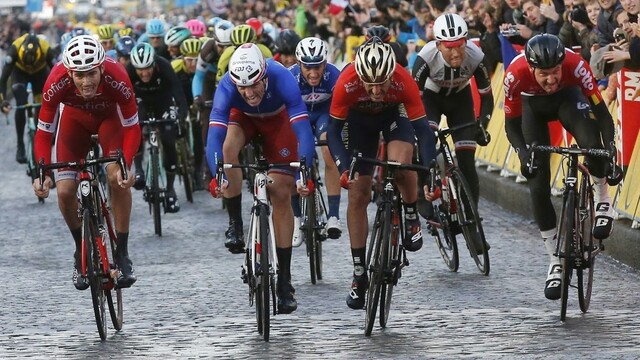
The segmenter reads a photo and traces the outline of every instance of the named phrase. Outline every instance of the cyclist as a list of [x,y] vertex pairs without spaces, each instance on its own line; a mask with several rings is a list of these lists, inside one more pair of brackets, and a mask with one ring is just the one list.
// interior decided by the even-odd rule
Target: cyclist
[[[237,164],[241,148],[257,134],[262,134],[264,155],[269,162],[276,163],[295,161],[304,156],[310,165],[315,151],[313,136],[306,109],[295,79],[287,69],[271,59],[266,61],[257,44],[243,44],[235,51],[230,61],[229,71],[221,80],[215,94],[207,145],[207,161],[214,176],[220,160]],[[279,313],[290,313],[296,310],[297,306],[291,281],[290,267],[292,250],[293,216],[291,205],[291,196],[294,184],[294,169],[286,168],[272,169],[268,174],[275,182],[268,185],[269,196],[273,207],[272,212],[278,264],[278,276],[277,289]],[[224,200],[229,216],[229,228],[225,245],[232,253],[243,253],[244,244],[241,205],[242,177],[240,169],[230,169],[225,171],[228,181],[219,185],[215,175],[210,184],[210,191],[214,197],[224,196]],[[314,183],[309,180],[306,190],[298,183],[298,192],[306,196]]]
[[[197,151],[203,155],[208,132],[209,117],[211,108],[205,106],[205,99],[212,99],[217,84],[216,79],[217,69],[217,65],[221,55],[227,47],[231,46],[231,33],[234,26],[230,21],[224,20],[220,20],[215,27],[215,37],[205,42],[200,51],[197,61],[196,72],[193,78],[192,85],[193,102],[199,112],[199,122],[201,129],[201,142],[203,145],[201,149],[194,149],[194,153]],[[204,182],[204,177],[209,175],[210,172],[206,169],[206,162],[203,163],[201,168],[196,167],[196,178],[201,178]]]
[[201,172],[204,156],[204,146],[200,127],[195,120],[199,117],[195,107],[190,106],[193,104],[192,85],[192,81],[194,77],[199,53],[202,47],[202,42],[198,39],[187,39],[180,45],[181,58],[173,60],[171,64],[179,79],[182,85],[183,89],[189,109],[190,118],[193,119],[194,125],[192,128],[194,153],[194,190],[204,190],[202,171]]
[[291,29],[287,29],[280,32],[275,42],[275,46],[277,51],[274,57],[274,59],[282,64],[287,68],[295,64],[297,60],[295,54],[297,46],[301,39],[299,35],[295,31]]
[[[540,34],[531,38],[525,45],[525,52],[514,59],[505,72],[504,82],[505,98],[505,128],[509,141],[519,155],[522,175],[529,179],[528,184],[530,191],[534,216],[551,261],[545,286],[545,296],[549,299],[558,299],[560,295],[560,282],[561,264],[555,255],[556,214],[550,198],[550,170],[548,154],[536,154],[537,171],[531,173],[527,164],[530,157],[527,144],[549,145],[549,131],[547,125],[549,121],[558,119],[564,128],[573,135],[581,148],[601,148],[614,146],[614,125],[610,114],[597,86],[594,76],[588,64],[577,54],[565,48],[557,36],[549,34]],[[587,160],[594,186],[594,196],[596,216],[592,235],[599,239],[607,239],[612,229],[613,211],[607,185],[608,161],[590,156]]]
[[195,38],[200,38],[206,35],[207,28],[205,24],[205,23],[197,19],[190,19],[185,23],[185,27],[191,32],[191,35]]
[[[7,98],[7,81],[12,78],[11,89],[16,101],[17,106],[28,104],[28,96],[27,85],[31,84],[34,102],[41,102],[42,89],[51,69],[55,64],[55,56],[47,41],[38,37],[35,33],[27,33],[15,40],[6,52],[5,62],[0,77],[0,109],[6,115],[12,110]],[[27,162],[24,140],[24,133],[26,122],[26,110],[15,110],[15,126],[17,138],[16,162],[23,164]],[[36,117],[38,111],[36,107]]]
[[165,34],[164,41],[168,48],[169,53],[172,59],[181,57],[180,46],[184,40],[191,38],[192,34],[190,30],[184,27],[180,27],[176,26],[169,29]]
[[100,25],[97,29],[98,39],[104,48],[107,53],[115,47],[114,31],[112,26],[109,24]]
[[136,43],[134,39],[129,36],[124,36],[119,38],[115,46],[117,61],[125,67],[129,64],[130,60],[130,55],[132,50]]
[[256,33],[256,43],[262,44],[271,50],[274,48],[274,41],[264,30],[263,24],[261,20],[255,17],[251,17],[244,22],[253,28]]
[[145,36],[154,49],[156,54],[170,61],[171,57],[167,46],[164,42],[165,30],[165,25],[163,21],[157,18],[155,18],[150,20],[146,25],[146,31],[142,38],[138,42],[146,42],[144,38]]
[[[479,181],[475,166],[475,157],[476,145],[486,146],[490,140],[484,130],[488,125],[494,106],[489,70],[483,64],[484,54],[478,46],[467,40],[468,28],[466,22],[460,15],[448,13],[440,16],[434,21],[433,30],[435,40],[425,45],[419,53],[415,61],[412,73],[422,92],[422,99],[430,126],[436,131],[442,115],[446,115],[448,126],[454,126],[476,121],[470,81],[471,77],[475,78],[481,101],[479,124],[482,128],[468,127],[452,134],[458,164],[471,188],[472,196],[477,205],[479,197]],[[434,212],[430,202],[426,207],[427,218],[431,218]],[[482,249],[481,244],[477,244],[476,249]],[[481,241],[481,237],[475,237],[476,241]]]
[[385,26],[381,25],[375,25],[368,28],[365,37],[366,40],[368,40],[375,36],[379,37],[382,41],[389,44],[393,50],[396,58],[397,64],[403,67],[408,67],[408,60],[406,56],[406,51],[403,49],[401,44],[395,41],[391,41],[391,35],[389,31]]
[[[156,55],[152,45],[145,43],[138,43],[131,52],[131,61],[127,68],[128,73],[134,88],[138,103],[139,113],[142,119],[153,117],[160,119],[166,114],[173,114],[171,107],[175,104],[178,110],[178,119],[181,124],[186,118],[188,105],[181,84],[170,63],[165,59]],[[174,187],[174,182],[176,174],[177,154],[175,142],[178,135],[178,124],[174,125],[164,125],[161,129],[161,138],[164,154],[164,166],[166,173],[165,211],[171,213],[179,212],[180,208]],[[145,177],[142,166],[144,144],[142,144],[139,152],[134,159],[136,171],[134,188],[143,189],[145,185]]]
[[[354,276],[347,304],[350,308],[361,309],[365,303],[364,296],[368,283],[365,267],[365,253],[368,225],[367,206],[370,200],[373,166],[358,164],[355,170],[359,176],[354,180],[348,180],[350,157],[343,142],[342,129],[347,121],[349,129],[349,149],[357,149],[366,157],[376,157],[380,131],[387,145],[387,158],[404,163],[411,163],[415,139],[417,136],[421,158],[424,164],[429,164],[435,157],[435,135],[426,122],[426,116],[417,85],[407,70],[396,65],[394,53],[390,46],[377,37],[373,37],[359,48],[354,62],[347,65],[340,74],[333,94],[327,138],[330,150],[342,175],[340,179],[342,187],[349,189],[348,194],[347,220],[354,268]],[[416,208],[417,194],[417,175],[411,171],[401,171],[396,180],[402,196],[405,219],[403,246],[409,251],[416,251],[421,248],[423,240]]]
[[[140,128],[133,88],[123,67],[110,58],[105,58],[104,48],[94,37],[87,35],[73,37],[63,53],[63,62],[54,66],[44,86],[44,93],[35,140],[35,159],[43,159],[45,164],[51,163],[51,144],[55,133],[56,139],[54,151],[58,162],[77,161],[85,157],[91,146],[91,134],[98,134],[100,144],[105,154],[112,155],[118,149],[122,148],[126,162],[129,165],[140,143]],[[128,255],[129,222],[132,202],[130,188],[133,184],[133,176],[124,181],[118,165],[110,164],[106,167],[109,184],[118,245],[116,250],[115,261],[121,271],[117,281],[119,287],[129,287],[136,281],[131,260]],[[81,225],[78,215],[78,202],[76,196],[78,181],[77,172],[70,169],[60,169],[56,175],[58,202],[61,213],[74,239],[76,247],[74,256],[73,283],[79,291],[89,287],[88,278],[81,276]],[[38,178],[33,182],[33,189],[37,196],[46,198],[52,185],[51,177],[48,173],[41,188]],[[56,131],[55,117],[59,108],[61,109]]]
[[[326,133],[329,122],[329,110],[331,103],[331,98],[334,87],[340,72],[334,65],[327,62],[327,46],[322,39],[314,37],[308,37],[297,43],[296,55],[297,63],[289,69],[298,82],[303,101],[306,103],[311,125],[318,140],[326,140]],[[341,189],[338,170],[329,151],[328,147],[324,146],[321,151],[325,164],[325,175],[329,208],[326,230],[329,238],[336,239],[340,237],[342,232],[339,220],[340,193]],[[292,203],[295,217],[294,226],[293,246],[299,246],[303,243],[300,234],[301,210],[298,196],[293,196]]]

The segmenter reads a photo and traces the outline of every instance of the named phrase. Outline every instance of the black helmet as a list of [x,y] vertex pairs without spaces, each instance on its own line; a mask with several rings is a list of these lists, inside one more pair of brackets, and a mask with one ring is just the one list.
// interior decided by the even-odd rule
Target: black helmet
[[391,37],[391,36],[388,29],[384,26],[380,25],[374,25],[376,26],[372,26],[367,29],[366,39],[368,40],[372,38],[373,37],[377,37],[381,39],[384,43],[388,43],[390,41]]
[[30,32],[26,37],[18,50],[19,58],[22,63],[27,66],[35,66],[42,59],[44,55],[41,48],[39,39],[36,34]]
[[295,55],[296,48],[301,39],[299,35],[295,31],[290,29],[286,29],[281,32],[280,33],[275,41],[276,48],[278,53],[288,55]]
[[540,34],[529,39],[525,46],[525,57],[530,66],[534,68],[545,69],[553,68],[564,61],[566,53],[565,52],[565,47],[557,36],[550,34]]
[[136,44],[136,42],[129,36],[124,36],[120,38],[116,44],[115,48],[118,55],[118,56],[125,57],[129,57],[133,48]]

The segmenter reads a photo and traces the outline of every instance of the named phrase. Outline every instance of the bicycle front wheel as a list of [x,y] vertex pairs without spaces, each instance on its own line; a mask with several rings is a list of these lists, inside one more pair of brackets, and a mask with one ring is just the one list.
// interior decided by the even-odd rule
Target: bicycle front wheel
[[269,341],[270,331],[270,284],[271,276],[270,271],[269,248],[269,222],[266,208],[261,208],[259,215],[259,229],[260,241],[256,243],[258,247],[255,254],[259,254],[259,265],[255,268],[260,269],[257,273],[259,279],[256,294],[256,310],[260,327],[259,331],[262,335],[265,341]]
[[[122,289],[104,289],[107,298],[107,302],[110,315],[114,328],[117,332],[122,329],[123,317]],[[116,270],[116,265],[114,261],[116,255],[117,241],[109,235],[109,241],[105,242],[108,248],[107,250],[111,255],[112,260],[110,266],[110,270],[112,271]],[[113,295],[115,292],[115,302],[113,296]]]
[[439,251],[441,257],[451,272],[457,272],[459,267],[459,256],[457,242],[455,236],[452,232],[449,209],[444,203],[433,205],[434,217],[434,221],[428,221],[428,228],[431,235],[433,236]]
[[179,157],[178,162],[178,170],[181,176],[185,191],[185,194],[188,202],[193,203],[194,172],[194,163],[193,156],[188,145],[186,138],[182,138],[177,141],[176,146],[178,150]]
[[390,232],[391,214],[391,210],[389,206],[385,204],[381,204],[377,214],[370,242],[370,256],[368,260],[369,283],[366,300],[365,331],[365,336],[370,336],[372,331],[380,297],[384,274],[383,273],[386,262],[385,256],[388,256],[388,247]]
[[388,321],[391,305],[393,290],[400,275],[401,268],[400,249],[402,223],[401,225],[400,219],[399,208],[392,212],[393,224],[389,240],[386,247],[385,262],[385,272],[381,290],[380,303],[380,317],[379,321],[382,328],[385,328]]
[[152,190],[151,188],[154,225],[155,232],[158,236],[162,236],[161,213],[161,206],[160,175],[159,150],[157,147],[151,149],[150,165],[151,163]]
[[578,211],[578,224],[577,228],[578,246],[578,256],[583,255],[580,259],[580,266],[576,266],[576,273],[578,281],[578,295],[580,308],[583,313],[588,311],[592,292],[593,278],[595,258],[593,255],[594,245],[594,239],[592,233],[592,229],[595,216],[594,211],[594,202],[592,189],[588,174],[582,173],[580,189],[580,197]]
[[558,235],[558,240],[560,244],[561,254],[562,275],[561,294],[561,306],[560,317],[561,321],[565,321],[568,299],[568,294],[573,266],[573,259],[574,257],[573,250],[575,215],[575,192],[571,189],[566,195],[563,205]]
[[453,169],[451,176],[450,191],[453,192],[455,203],[457,207],[456,212],[460,226],[470,254],[476,264],[479,271],[485,276],[489,275],[490,269],[490,261],[485,236],[478,211],[469,186],[460,169]]
[[316,284],[317,276],[316,254],[315,229],[316,220],[315,207],[315,196],[308,196],[301,199],[303,214],[304,212],[304,225],[302,230],[301,228],[301,234],[306,245],[307,255],[309,259],[309,265],[311,281],[312,284]]
[[103,279],[101,275],[102,271],[102,265],[100,255],[95,244],[97,236],[97,228],[94,223],[89,209],[84,209],[82,219],[82,238],[85,244],[86,252],[87,277],[89,281],[95,318],[100,338],[105,341],[107,334],[107,325],[105,307],[106,296],[102,288]]

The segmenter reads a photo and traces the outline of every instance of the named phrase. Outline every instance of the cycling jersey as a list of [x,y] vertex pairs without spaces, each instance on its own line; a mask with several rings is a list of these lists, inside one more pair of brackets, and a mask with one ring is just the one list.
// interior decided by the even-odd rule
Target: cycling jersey
[[185,63],[183,58],[179,58],[181,59],[176,59],[171,62],[172,67],[178,78],[182,86],[183,92],[185,96],[187,104],[190,105],[193,103],[192,86],[192,79],[194,78],[194,74],[187,72]]
[[[45,164],[51,163],[51,148],[52,140],[57,125],[54,121],[59,105],[63,104],[63,109],[67,107],[81,111],[88,117],[77,117],[72,119],[82,128],[77,130],[95,129],[104,121],[113,122],[118,120],[123,131],[121,144],[127,164],[131,164],[132,159],[139,146],[140,138],[140,128],[138,124],[138,118],[135,95],[129,78],[123,67],[107,57],[103,64],[102,79],[97,91],[97,95],[91,99],[85,99],[80,96],[76,87],[65,66],[61,63],[54,66],[43,88],[41,109],[39,113],[38,128],[34,142],[36,159],[44,158]],[[64,132],[62,128],[58,131],[57,137],[60,138]],[[62,146],[63,141],[57,141],[56,144]],[[73,127],[68,131],[77,131]],[[61,117],[61,125],[65,119]],[[63,161],[59,157],[57,161]],[[73,145],[67,143],[63,145]]]
[[478,90],[481,95],[491,92],[491,80],[489,76],[489,72],[482,62],[484,58],[484,54],[480,48],[470,41],[466,43],[464,60],[459,68],[453,68],[448,65],[436,45],[435,40],[425,45],[419,53],[415,61],[413,68],[413,74],[416,81],[422,89],[428,89],[440,94],[447,95],[458,92],[465,88],[470,82],[471,76],[475,77]]
[[217,66],[220,55],[217,48],[216,39],[211,39],[204,43],[200,51],[197,61],[195,74],[191,85],[193,97],[202,96],[206,98],[212,97],[215,89],[216,81]]
[[296,79],[299,86],[303,101],[306,103],[309,112],[322,111],[328,112],[329,107],[331,103],[330,99],[331,99],[334,88],[340,72],[333,64],[327,63],[322,79],[318,86],[310,86],[301,73],[300,67],[297,63],[289,68],[289,69]]
[[[225,74],[228,70],[229,63],[232,55],[237,47],[234,46],[230,46],[225,49],[221,55],[217,65],[217,69],[216,82],[219,83],[221,79]],[[260,44],[256,44],[261,51],[265,58],[272,58],[273,56],[272,52],[265,45],[258,43]]]
[[[285,111],[297,138],[299,155],[305,157],[310,165],[314,155],[315,149],[313,136],[310,130],[307,111],[295,79],[285,67],[271,59],[267,59],[267,68],[265,77],[266,87],[262,102],[256,107],[251,107],[245,102],[232,81],[228,73],[224,75],[217,88],[210,117],[206,154],[209,167],[213,172],[217,168],[219,160],[223,160],[222,147],[226,134],[232,108],[257,121],[263,120],[267,122],[269,118],[276,117]],[[282,125],[274,122],[274,127]]]
[[[134,67],[130,62],[127,66],[127,70],[134,87],[136,97],[141,99],[147,111],[153,111],[157,116],[165,109],[170,106],[175,102],[178,108],[178,115],[180,119],[186,119],[188,107],[182,86],[169,61],[162,57],[155,55],[155,68],[151,80],[145,84],[137,74]],[[146,117],[146,113],[140,115]]]

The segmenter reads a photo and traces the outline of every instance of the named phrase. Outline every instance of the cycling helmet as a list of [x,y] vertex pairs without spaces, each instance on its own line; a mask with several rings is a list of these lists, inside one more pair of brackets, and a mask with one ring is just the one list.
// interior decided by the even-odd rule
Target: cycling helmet
[[215,30],[215,37],[219,45],[226,46],[231,45],[231,37],[232,31],[234,27],[232,23],[226,20],[222,20],[216,25]]
[[184,41],[183,41],[181,45],[180,46],[180,51],[183,56],[188,57],[196,57],[198,56],[203,44],[199,39],[188,39]]
[[280,33],[275,41],[276,48],[278,53],[288,55],[294,55],[296,50],[297,45],[301,39],[299,35],[295,31],[291,29],[287,29],[280,32]]
[[82,72],[91,70],[103,64],[105,57],[105,51],[101,44],[93,36],[87,35],[80,35],[71,39],[67,45],[62,55],[63,64],[69,71],[80,71]]
[[215,16],[217,17],[213,17],[206,22],[207,26],[213,26],[213,27],[217,26],[220,21],[223,21],[223,19],[219,17]]
[[261,21],[257,18],[253,17],[246,20],[245,23],[253,28],[255,32],[257,37],[261,36],[263,32],[263,25]]
[[277,37],[277,30],[274,26],[274,25],[268,22],[265,22],[263,25],[263,33],[270,37],[272,39],[276,39]]
[[382,83],[391,77],[394,72],[396,63],[394,53],[390,45],[383,43],[378,37],[374,37],[366,42],[357,50],[355,64],[355,69],[359,77],[363,82],[370,83]]
[[266,61],[262,53],[257,45],[252,43],[248,43],[240,46],[235,50],[230,59],[229,66],[229,73],[231,81],[238,86],[252,86],[266,76]]
[[71,36],[72,38],[77,36],[84,35],[89,35],[89,33],[86,28],[80,27],[76,27],[71,30]]
[[30,32],[25,38],[18,50],[18,57],[23,64],[27,66],[33,66],[40,62],[44,56],[43,52],[41,48],[39,39],[36,34]]
[[146,25],[146,33],[150,36],[164,36],[165,32],[165,28],[164,23],[159,19],[156,18],[149,20]]
[[566,55],[564,46],[557,36],[550,34],[538,34],[528,40],[525,46],[525,56],[528,63],[532,68],[547,69],[552,68],[562,63]]
[[450,43],[450,46],[459,46],[465,41],[468,34],[468,27],[464,19],[460,15],[451,13],[440,15],[435,21],[433,27],[433,32],[436,40],[447,43]]
[[144,69],[154,65],[155,61],[154,57],[155,55],[155,50],[150,44],[146,43],[139,43],[132,48],[131,55],[131,63],[135,68],[140,69]]
[[372,26],[367,29],[366,40],[368,40],[375,36],[376,36],[382,40],[383,42],[387,43],[391,40],[391,36],[388,29],[384,26],[380,25],[374,25],[376,26]]
[[133,29],[129,27],[125,27],[125,28],[118,30],[118,36],[121,37],[131,37],[133,34]]
[[237,46],[248,43],[253,43],[256,39],[256,34],[254,29],[248,25],[244,24],[235,26],[232,30],[230,38],[232,45]]
[[295,54],[298,61],[305,65],[320,65],[326,61],[327,55],[327,47],[322,39],[314,37],[308,37],[301,40],[297,45]]
[[185,24],[185,27],[191,31],[192,36],[199,38],[200,37],[204,36],[207,30],[206,25],[201,21],[197,19],[190,19],[192,20],[188,20]]
[[109,24],[105,24],[107,25],[101,25],[97,28],[97,32],[99,40],[109,40],[113,39],[114,35],[113,27]]
[[166,33],[164,39],[166,46],[179,46],[185,40],[190,38],[192,34],[190,30],[184,27],[180,27],[176,26],[169,29]]
[[129,57],[131,54],[133,48],[136,44],[134,40],[129,36],[122,36],[118,41],[115,46],[116,52],[119,56]]

